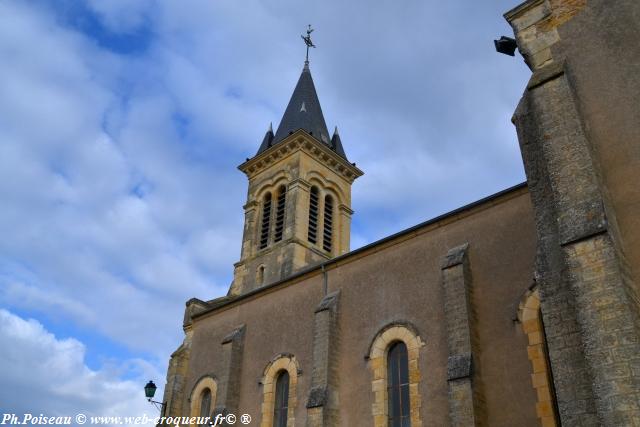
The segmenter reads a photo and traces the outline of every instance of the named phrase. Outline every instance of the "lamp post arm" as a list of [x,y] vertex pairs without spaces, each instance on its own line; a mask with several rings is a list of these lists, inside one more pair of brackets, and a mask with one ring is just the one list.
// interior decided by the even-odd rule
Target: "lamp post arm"
[[164,416],[164,412],[166,407],[166,402],[162,402],[153,400],[150,398],[148,398],[148,401],[154,405],[161,413],[161,416]]

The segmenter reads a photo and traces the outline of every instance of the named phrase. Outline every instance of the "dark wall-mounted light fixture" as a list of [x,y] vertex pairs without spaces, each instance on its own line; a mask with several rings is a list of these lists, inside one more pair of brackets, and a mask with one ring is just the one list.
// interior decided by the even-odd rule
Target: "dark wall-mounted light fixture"
[[494,40],[494,43],[496,51],[503,54],[511,56],[515,56],[515,50],[517,47],[517,43],[515,39],[506,36],[502,36],[499,40]]

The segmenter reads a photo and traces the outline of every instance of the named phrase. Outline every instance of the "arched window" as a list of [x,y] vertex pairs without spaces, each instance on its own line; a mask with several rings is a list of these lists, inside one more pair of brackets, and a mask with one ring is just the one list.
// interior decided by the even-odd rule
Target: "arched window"
[[267,193],[264,197],[263,203],[262,220],[260,239],[260,243],[259,248],[262,249],[266,248],[268,245],[269,237],[269,233],[271,213],[272,197],[271,193]]
[[319,198],[318,187],[313,186],[310,191],[309,215],[308,236],[308,241],[314,245],[317,241],[318,213]]
[[207,425],[202,417],[210,417],[211,415],[212,408],[215,407],[215,402],[217,390],[217,384],[214,378],[210,376],[205,376],[199,380],[192,390],[190,397],[190,415],[192,423],[190,427],[202,426]]
[[259,425],[262,427],[278,427],[295,425],[296,391],[299,368],[298,362],[292,354],[279,354],[267,364],[261,381],[263,388],[263,401],[261,409],[261,419]]
[[286,196],[286,186],[281,186],[278,191],[276,212],[275,229],[274,242],[281,241],[283,236],[285,214]]
[[289,376],[288,371],[284,370],[279,373],[276,382],[273,421],[273,427],[287,427],[288,406],[289,386]]
[[258,267],[258,269],[256,277],[256,281],[258,285],[262,285],[264,281],[264,275],[265,267],[266,266],[262,265]]
[[[206,388],[201,392],[200,403],[200,413],[198,414],[203,421],[206,417],[211,417],[211,398],[212,396],[210,388]],[[202,426],[208,425],[208,423],[201,423]]]
[[388,381],[387,385],[388,401],[388,423],[389,427],[409,427],[411,422],[410,416],[409,380],[408,369],[408,357],[407,348],[404,342],[396,341],[389,349],[387,359],[387,377]]
[[420,403],[421,397],[419,389],[422,376],[419,367],[420,348],[424,345],[413,326],[407,323],[391,323],[380,330],[370,345],[368,355],[369,364],[372,374],[372,388],[375,392],[372,404],[372,413],[374,417],[374,427],[386,427],[403,426],[419,427],[423,425],[420,415]]
[[323,239],[323,249],[326,251],[331,252],[332,248],[332,241],[333,219],[333,198],[328,194],[325,198],[324,207],[324,216]]

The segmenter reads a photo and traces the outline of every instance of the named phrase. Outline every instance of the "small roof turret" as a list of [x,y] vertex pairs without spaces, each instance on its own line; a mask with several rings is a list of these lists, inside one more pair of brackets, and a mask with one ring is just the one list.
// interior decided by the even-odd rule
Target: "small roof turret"
[[272,127],[272,123],[270,123],[269,128],[265,135],[257,153],[258,154],[268,149],[272,144],[274,137],[274,135]]
[[333,136],[331,140],[331,147],[337,154],[346,159],[347,158],[343,148],[341,140],[339,135],[337,126],[336,125]]

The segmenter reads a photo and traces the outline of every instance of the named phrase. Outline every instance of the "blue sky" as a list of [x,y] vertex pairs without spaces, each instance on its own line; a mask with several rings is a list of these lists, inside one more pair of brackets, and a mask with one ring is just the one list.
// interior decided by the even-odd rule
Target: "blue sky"
[[169,354],[181,343],[184,302],[193,296],[206,300],[226,294],[240,250],[246,178],[235,168],[256,151],[270,122],[277,126],[302,68],[305,49],[300,37],[309,22],[315,27],[311,69],[329,129],[337,125],[348,156],[366,173],[353,186],[352,249],[525,180],[511,116],[530,73],[520,58],[496,54],[491,40],[512,33],[501,14],[517,4],[506,0],[489,2],[383,1],[324,2],[207,0],[197,1],[67,1],[0,1],[0,233],[0,384],[0,410],[65,415],[77,412],[129,415],[155,411],[142,397],[143,382],[152,378],[162,387]]

